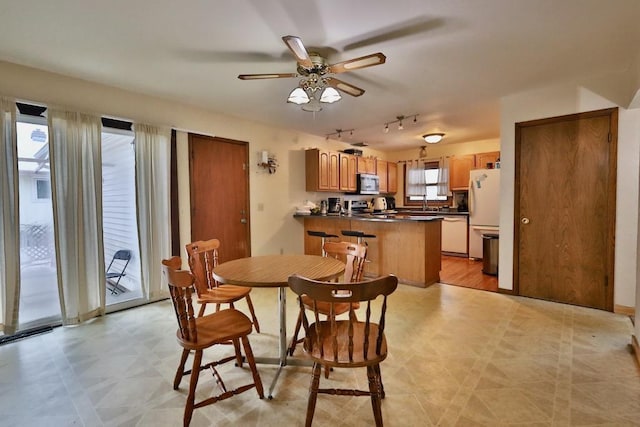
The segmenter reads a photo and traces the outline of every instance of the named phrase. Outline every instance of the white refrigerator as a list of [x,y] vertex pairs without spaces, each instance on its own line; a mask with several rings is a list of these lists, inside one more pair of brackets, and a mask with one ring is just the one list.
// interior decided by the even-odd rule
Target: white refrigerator
[[469,220],[469,257],[479,259],[483,258],[483,251],[482,234],[491,233],[499,233],[499,210],[500,188],[500,169],[475,169],[470,171],[470,178],[468,196]]

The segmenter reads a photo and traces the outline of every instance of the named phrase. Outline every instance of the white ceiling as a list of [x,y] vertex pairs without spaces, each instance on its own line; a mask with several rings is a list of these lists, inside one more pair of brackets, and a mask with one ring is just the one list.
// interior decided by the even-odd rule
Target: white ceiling
[[[101,1],[71,0],[9,1],[0,1],[0,59],[147,94],[178,100],[235,116],[323,136],[339,129],[354,129],[350,142],[365,141],[376,150],[395,150],[423,145],[420,135],[434,131],[445,132],[447,144],[499,137],[499,99],[503,96],[551,84],[579,80],[595,74],[629,70],[640,51],[640,0],[313,0],[155,1],[117,0]],[[367,90],[362,97],[347,96],[315,115],[285,102],[289,91],[297,85],[298,79],[240,81],[237,74],[296,72],[296,61],[280,38],[287,34],[301,37],[309,51],[319,51],[332,63],[380,51],[387,56],[386,64],[341,74],[336,77]],[[417,126],[406,123],[403,132],[392,126],[388,134],[382,132],[385,121],[419,113]]]

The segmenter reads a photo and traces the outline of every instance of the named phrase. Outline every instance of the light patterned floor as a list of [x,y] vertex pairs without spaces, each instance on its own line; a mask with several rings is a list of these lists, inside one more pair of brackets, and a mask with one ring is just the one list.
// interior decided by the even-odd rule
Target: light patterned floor
[[[640,426],[640,373],[629,346],[632,329],[629,318],[601,311],[444,285],[434,285],[427,289],[402,286],[391,296],[387,329],[390,356],[382,366],[387,397],[383,402],[383,414],[386,426],[499,426],[503,425],[536,426],[588,425],[593,426]],[[77,327],[59,328],[47,334],[0,346],[0,426],[181,426],[188,377],[177,392],[171,386],[180,353],[175,337],[175,319],[169,301],[108,315]],[[259,400],[254,390],[195,411],[191,426],[279,426],[303,425],[309,379],[309,368],[286,366],[272,400]],[[318,401],[314,426],[366,426],[374,424],[368,397],[320,397]],[[276,290],[255,288],[251,294],[264,332],[249,336],[256,356],[276,353],[277,316]],[[340,386],[357,384],[366,388],[365,372],[335,370],[327,382]],[[230,366],[222,373],[229,386],[249,378],[247,371]],[[209,374],[202,373],[198,397],[206,396],[214,387]],[[258,365],[264,383],[267,388],[275,372],[274,365]],[[294,296],[289,292],[288,321],[291,331],[295,318]]]

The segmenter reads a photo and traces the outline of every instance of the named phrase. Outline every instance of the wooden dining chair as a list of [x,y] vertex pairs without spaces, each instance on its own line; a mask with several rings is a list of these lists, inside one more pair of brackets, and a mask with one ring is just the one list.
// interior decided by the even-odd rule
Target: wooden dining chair
[[[303,347],[305,352],[313,361],[313,369],[307,409],[305,426],[311,427],[318,393],[334,395],[359,396],[370,396],[376,426],[383,426],[381,400],[384,396],[380,364],[387,356],[387,345],[384,331],[387,306],[387,298],[397,287],[398,281],[395,276],[389,275],[366,281],[350,283],[321,282],[294,275],[288,279],[289,286],[296,294],[310,298],[313,313],[311,317],[312,323],[307,319],[306,308],[300,297],[300,310],[302,314],[302,323],[306,334]],[[324,388],[319,388],[322,365],[338,368],[355,368],[366,367],[369,386],[369,390]],[[353,315],[344,320],[336,320],[335,314],[328,316],[326,320],[320,320],[318,308],[321,304],[329,304],[330,313],[335,312],[335,307],[340,304],[350,305],[350,315],[355,311],[354,304],[366,301],[365,320],[357,321]],[[383,297],[380,305],[372,304],[379,296]],[[376,324],[372,313],[380,313]]]
[[[362,279],[367,252],[367,246],[355,243],[347,242],[334,242],[326,241],[323,246],[323,252],[327,255],[342,260],[345,264],[344,282],[356,282]],[[292,338],[289,348],[289,355],[293,355],[298,343],[303,342],[298,337],[302,322],[302,313],[299,313]],[[350,304],[336,304],[334,308],[334,315],[340,315],[349,312]],[[329,314],[329,304],[321,304],[318,308],[319,312],[327,317]],[[305,307],[311,308],[311,301],[307,296],[302,296],[302,301]],[[328,376],[328,370],[325,370],[325,376]],[[358,308],[357,302],[354,308]]]
[[[162,261],[164,278],[168,282],[171,297],[179,327],[176,334],[178,342],[183,348],[181,359],[174,378],[173,389],[177,390],[184,375],[191,375],[183,422],[184,426],[189,426],[192,416],[193,410],[226,399],[255,387],[260,399],[264,398],[263,388],[248,337],[252,330],[252,323],[246,315],[233,308],[225,309],[205,316],[195,317],[192,302],[194,278],[191,272],[180,270],[181,262],[179,256]],[[253,382],[236,388],[228,391],[215,366],[236,360],[237,366],[242,367],[243,360],[240,350],[240,341],[244,349],[247,362],[253,378]],[[210,369],[217,384],[221,389],[220,393],[199,402],[195,402],[195,393],[200,371]],[[202,365],[203,350],[230,341],[234,344],[235,354]],[[184,370],[190,352],[194,352],[192,369]]]
[[216,304],[216,312],[220,309],[220,304],[229,304],[231,308],[235,308],[234,303],[239,300],[245,298],[251,315],[256,332],[260,333],[260,328],[250,296],[251,288],[242,286],[221,284],[216,281],[213,276],[213,270],[218,264],[218,250],[220,246],[220,242],[217,238],[204,241],[196,241],[186,245],[186,250],[188,257],[188,262],[191,272],[194,276],[196,289],[198,298],[197,301],[200,304],[199,317],[203,315],[207,304],[212,303]]

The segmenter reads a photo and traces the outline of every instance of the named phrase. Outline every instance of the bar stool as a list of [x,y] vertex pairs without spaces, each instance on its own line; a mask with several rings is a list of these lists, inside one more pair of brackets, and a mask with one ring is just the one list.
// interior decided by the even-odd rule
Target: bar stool
[[326,253],[324,249],[325,239],[328,238],[338,238],[339,236],[333,234],[329,234],[323,231],[321,231],[307,230],[307,234],[310,236],[321,237],[321,241],[322,257],[326,256]]
[[341,233],[345,236],[356,237],[357,239],[357,243],[366,245],[367,244],[364,240],[364,238],[376,238],[377,236],[372,234],[368,234],[364,232],[355,230],[342,230]]

